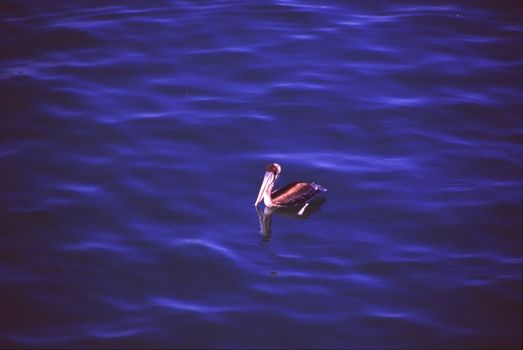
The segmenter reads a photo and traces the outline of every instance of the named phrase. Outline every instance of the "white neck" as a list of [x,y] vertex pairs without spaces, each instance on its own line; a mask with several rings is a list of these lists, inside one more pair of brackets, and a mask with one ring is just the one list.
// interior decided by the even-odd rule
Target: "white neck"
[[266,207],[272,207],[273,205],[271,194],[273,190],[273,188],[278,177],[278,175],[276,175],[273,182],[268,185],[263,196],[264,203]]
[[272,207],[273,203],[272,202],[271,196],[272,188],[274,186],[269,186],[263,196],[264,203],[266,207]]

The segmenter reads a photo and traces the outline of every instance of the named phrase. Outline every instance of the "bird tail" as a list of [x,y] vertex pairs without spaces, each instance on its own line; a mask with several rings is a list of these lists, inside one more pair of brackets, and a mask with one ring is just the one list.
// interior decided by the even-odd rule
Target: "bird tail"
[[313,183],[313,186],[315,190],[322,192],[326,192],[327,190],[326,188],[320,185]]

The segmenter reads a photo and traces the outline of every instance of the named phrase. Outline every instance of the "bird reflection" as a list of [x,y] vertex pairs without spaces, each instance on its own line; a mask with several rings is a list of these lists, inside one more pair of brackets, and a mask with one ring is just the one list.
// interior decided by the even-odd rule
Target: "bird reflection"
[[301,208],[300,206],[292,207],[266,207],[263,209],[256,207],[256,209],[258,216],[260,228],[260,232],[262,236],[262,243],[270,241],[272,234],[272,215],[275,214],[302,220],[307,219],[321,209],[321,208],[327,200],[323,197],[318,197],[311,201],[304,211],[300,215],[299,213]]

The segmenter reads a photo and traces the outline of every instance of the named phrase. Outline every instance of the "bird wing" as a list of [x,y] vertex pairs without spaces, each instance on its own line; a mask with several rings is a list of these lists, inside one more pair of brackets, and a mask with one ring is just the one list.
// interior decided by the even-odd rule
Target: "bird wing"
[[311,198],[317,193],[322,191],[321,186],[316,185],[312,183],[298,182],[293,182],[275,191],[271,194],[271,198],[274,204],[280,206],[291,206],[305,202]]

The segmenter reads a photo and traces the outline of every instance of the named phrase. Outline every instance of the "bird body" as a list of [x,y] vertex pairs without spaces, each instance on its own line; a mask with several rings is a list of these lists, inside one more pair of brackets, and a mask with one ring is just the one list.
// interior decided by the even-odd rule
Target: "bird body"
[[305,205],[300,211],[301,213],[305,209],[311,199],[318,193],[326,191],[326,189],[322,186],[314,183],[302,182],[294,182],[272,192],[273,187],[281,172],[281,166],[275,162],[267,166],[266,171],[255,205],[256,206],[263,200],[266,207],[289,207],[297,205]]

